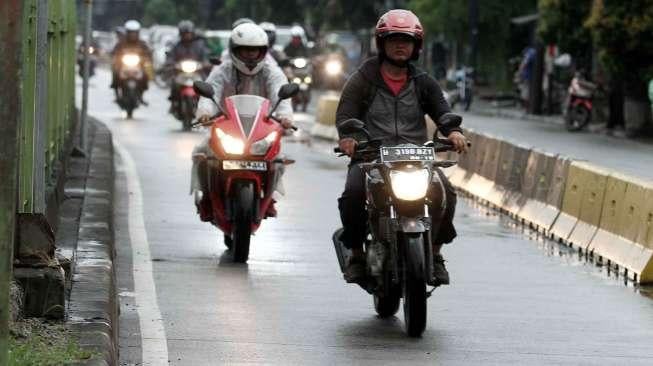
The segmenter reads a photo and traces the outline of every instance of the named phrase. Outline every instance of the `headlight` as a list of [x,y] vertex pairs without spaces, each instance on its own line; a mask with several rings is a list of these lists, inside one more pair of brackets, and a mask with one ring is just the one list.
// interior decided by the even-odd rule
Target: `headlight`
[[301,78],[297,77],[296,76],[293,80],[293,83],[297,84],[301,84],[302,82]]
[[304,79],[304,83],[309,84],[313,83],[312,82],[312,78],[310,76],[306,76]]
[[293,60],[293,63],[294,67],[302,69],[300,68],[302,68],[306,67],[308,62],[307,61],[305,58],[297,58]]
[[195,61],[191,60],[185,60],[180,63],[180,67],[183,72],[186,73],[195,73],[199,67],[199,63]]
[[122,56],[122,62],[125,66],[130,67],[136,67],[140,62],[140,56],[139,56],[135,54],[126,54]]
[[342,64],[340,61],[336,60],[330,60],[332,61],[328,61],[325,65],[325,70],[327,74],[332,76],[341,73],[342,69]]
[[396,197],[401,200],[412,201],[418,200],[424,198],[426,195],[429,184],[429,171],[424,169],[413,171],[406,171],[394,170],[390,172],[391,187]]
[[255,155],[265,155],[273,142],[277,139],[277,132],[275,131],[269,134],[264,138],[252,144],[250,148],[250,154]]
[[238,155],[242,155],[244,152],[244,142],[240,139],[234,137],[224,132],[220,129],[216,127],[216,133],[224,150],[227,154]]

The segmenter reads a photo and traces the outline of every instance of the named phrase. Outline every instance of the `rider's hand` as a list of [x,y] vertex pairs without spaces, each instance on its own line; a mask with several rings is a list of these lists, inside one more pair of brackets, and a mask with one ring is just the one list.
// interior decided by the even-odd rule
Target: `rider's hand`
[[284,117],[282,117],[278,119],[281,125],[282,125],[284,129],[289,129],[293,128],[293,124],[291,119]]
[[202,125],[208,125],[210,122],[211,116],[207,115],[203,115],[198,118],[198,122]]
[[354,154],[357,143],[356,139],[350,138],[344,138],[339,141],[339,147],[343,152],[345,154],[351,157]]
[[467,152],[468,148],[467,147],[467,141],[463,134],[457,131],[452,131],[446,138],[452,142],[454,146],[454,150],[459,153],[463,153]]

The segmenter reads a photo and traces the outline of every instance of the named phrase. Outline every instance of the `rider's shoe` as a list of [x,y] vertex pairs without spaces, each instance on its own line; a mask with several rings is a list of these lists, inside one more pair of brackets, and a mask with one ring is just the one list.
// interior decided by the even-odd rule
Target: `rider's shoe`
[[437,283],[440,285],[449,285],[450,281],[448,272],[445,265],[445,260],[441,254],[434,254],[433,259],[434,263],[433,264],[434,272],[433,274]]
[[349,260],[347,266],[345,270],[344,277],[347,283],[356,283],[361,281],[365,277],[366,273],[366,265],[365,258],[363,257],[352,256]]

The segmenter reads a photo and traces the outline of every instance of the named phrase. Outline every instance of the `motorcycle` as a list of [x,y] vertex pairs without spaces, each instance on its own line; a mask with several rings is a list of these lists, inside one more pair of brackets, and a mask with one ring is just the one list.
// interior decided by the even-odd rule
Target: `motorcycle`
[[174,116],[183,123],[183,131],[190,131],[199,100],[199,96],[196,92],[193,86],[193,82],[204,80],[201,71],[203,66],[200,62],[189,59],[178,62],[175,66],[176,75],[172,87],[177,89],[176,93],[177,98],[172,100],[172,106],[171,110]]
[[[455,166],[455,161],[436,160],[436,152],[452,151],[453,147],[450,141],[439,139],[421,146],[408,144],[391,147],[381,145],[380,140],[372,140],[361,121],[353,119],[343,122],[339,130],[348,135],[360,136],[354,157],[364,163],[359,164],[365,173],[368,217],[368,238],[364,244],[367,276],[357,284],[372,295],[375,309],[380,317],[385,318],[396,315],[402,297],[406,332],[410,337],[419,337],[425,329],[427,317],[427,300],[433,290],[427,292],[427,285],[438,286],[437,280],[434,276],[431,236],[439,230],[441,215],[429,216],[429,207],[439,207],[444,210],[446,200],[443,183],[432,185],[440,179],[434,168]],[[341,270],[345,273],[346,264],[351,256],[351,251],[345,247],[341,239],[342,229],[338,229],[332,237]],[[426,199],[429,187],[438,187],[435,200]],[[343,156],[340,148],[334,148],[335,152]]]
[[[95,76],[95,70],[97,63],[97,50],[94,46],[90,46],[88,50],[89,64],[89,78]],[[77,57],[78,71],[80,77],[84,78],[84,63],[85,55],[84,48],[83,44],[79,49],[77,53]]]
[[[299,92],[299,85],[289,84],[282,87],[278,93],[279,102],[270,110],[270,101],[262,97],[253,95],[235,95],[224,99],[225,113],[220,112],[210,120],[209,124],[211,128],[209,145],[212,152],[211,156],[200,154],[192,157],[198,164],[200,175],[206,178],[207,188],[211,203],[210,208],[201,204],[202,192],[196,192],[195,201],[201,217],[204,221],[210,221],[224,233],[225,245],[233,251],[234,262],[244,263],[248,260],[250,248],[250,237],[259,227],[273,201],[272,193],[276,190],[285,166],[295,162],[279,156],[283,132],[283,128],[273,114],[281,100],[291,98]],[[199,95],[212,99],[214,92],[210,84],[197,80],[194,85],[196,91]]]
[[579,131],[583,129],[590,123],[593,106],[593,98],[598,86],[584,78],[581,72],[577,72],[572,80],[568,89],[568,94],[564,106],[564,118],[567,131]]
[[292,59],[289,64],[290,67],[288,77],[291,82],[299,85],[299,92],[292,100],[293,109],[296,110],[301,106],[301,110],[305,112],[310,101],[312,84],[312,66],[310,60],[306,58],[301,57]]
[[120,58],[118,76],[117,101],[118,105],[127,112],[127,118],[131,119],[133,115],[133,111],[142,103],[142,86],[143,80],[147,77],[144,68],[143,61],[140,56],[136,53],[125,52]]
[[326,88],[332,90],[340,90],[343,86],[347,77],[345,67],[345,63],[340,55],[336,54],[331,54],[326,57],[319,72],[319,77],[321,85]]

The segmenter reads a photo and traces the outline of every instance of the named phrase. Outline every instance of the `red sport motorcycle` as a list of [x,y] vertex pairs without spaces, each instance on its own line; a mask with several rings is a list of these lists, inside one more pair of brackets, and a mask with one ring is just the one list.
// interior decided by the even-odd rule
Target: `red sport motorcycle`
[[[209,146],[212,152],[211,156],[196,155],[192,158],[198,163],[200,180],[206,181],[207,188],[202,190],[209,195],[211,206],[199,204],[199,213],[203,221],[210,221],[224,233],[225,245],[232,250],[235,262],[244,263],[248,261],[250,246],[250,237],[259,227],[263,219],[269,216],[269,209],[273,202],[272,194],[276,189],[285,165],[294,163],[279,156],[283,132],[283,128],[273,115],[281,100],[291,98],[299,92],[299,86],[295,84],[283,85],[279,92],[279,102],[270,110],[270,100],[254,95],[236,95],[226,98],[224,102],[225,110],[212,118],[209,123],[210,129]],[[214,92],[210,84],[196,80],[194,87],[198,94],[212,100]],[[201,197],[196,197],[196,202],[201,201]]]

